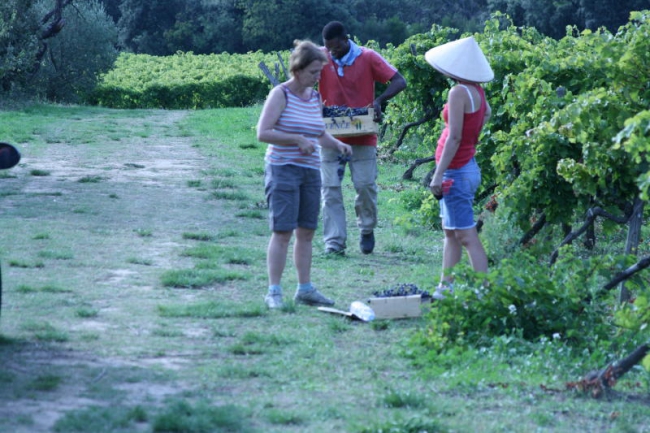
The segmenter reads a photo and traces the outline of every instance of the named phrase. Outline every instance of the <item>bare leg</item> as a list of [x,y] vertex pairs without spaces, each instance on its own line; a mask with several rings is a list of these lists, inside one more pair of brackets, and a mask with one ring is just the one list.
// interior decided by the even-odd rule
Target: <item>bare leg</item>
[[475,227],[465,230],[456,230],[456,237],[458,241],[467,251],[471,265],[476,272],[488,273],[488,262],[486,254]]
[[487,273],[488,269],[488,263],[486,254],[475,227],[474,228],[463,230],[444,230],[445,236],[443,254],[443,265],[441,281],[446,282],[451,282],[453,278],[446,274],[448,270],[461,261],[463,246],[467,251],[472,268],[477,272]]
[[298,283],[303,284],[311,282],[312,248],[312,243],[315,232],[315,230],[308,229],[299,227],[295,230],[296,236],[294,247],[294,263],[296,267],[298,276]]
[[461,260],[462,252],[462,245],[457,239],[455,230],[444,230],[445,236],[444,240],[443,255],[441,281],[449,282],[453,281],[451,275],[446,275],[448,270],[457,264]]
[[289,243],[293,232],[287,231],[289,232],[273,232],[267,248],[267,269],[269,281],[269,285],[280,285],[280,283],[284,269],[285,269]]

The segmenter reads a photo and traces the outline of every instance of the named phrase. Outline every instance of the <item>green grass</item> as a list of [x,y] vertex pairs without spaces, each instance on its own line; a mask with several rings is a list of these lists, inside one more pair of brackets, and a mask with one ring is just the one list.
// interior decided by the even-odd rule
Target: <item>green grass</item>
[[193,405],[185,401],[176,401],[169,404],[164,412],[157,415],[153,421],[153,432],[160,433],[193,433],[216,432],[220,431],[229,432],[245,432],[249,431],[246,413],[241,408],[232,405],[222,406],[215,406],[205,402],[199,402]]
[[57,285],[50,284],[38,287],[26,285],[19,285],[16,289],[17,292],[22,293],[39,293],[37,292],[46,293],[69,293],[73,291],[69,289]]
[[81,177],[78,181],[80,183],[98,183],[102,181],[104,179],[100,176],[83,176],[85,177]]
[[219,302],[210,301],[189,305],[158,305],[159,314],[163,317],[210,319],[237,317],[241,318],[258,317],[266,315],[265,309],[259,305],[245,305],[233,304],[229,302]]
[[202,269],[198,268],[173,270],[165,271],[161,277],[161,284],[166,287],[187,288],[199,288],[208,286],[221,284],[229,281],[244,280],[249,277],[241,272],[222,269],[214,269],[210,267],[207,269]]
[[47,259],[64,260],[70,260],[74,258],[73,252],[65,251],[60,251],[45,250],[37,252],[38,257]]
[[62,377],[55,375],[43,375],[35,378],[32,382],[30,386],[31,389],[39,391],[53,391],[57,389],[62,381]]
[[134,257],[130,257],[126,259],[127,263],[146,266],[151,266],[153,265],[153,261],[149,259]]
[[30,173],[32,176],[41,177],[48,176],[52,173],[50,171],[44,170],[34,169],[30,171]]
[[248,209],[236,213],[236,216],[242,218],[258,219],[259,220],[266,219],[268,216],[264,213],[262,211],[256,210],[252,210]]
[[211,187],[214,189],[219,189],[230,188],[234,189],[237,188],[237,180],[231,177],[229,178],[216,178],[212,179],[211,183]]
[[133,231],[139,236],[142,237],[152,237],[153,235],[153,231],[149,229],[139,228],[138,228]]
[[234,190],[220,190],[212,192],[212,196],[213,198],[221,200],[227,200],[246,201],[250,199],[250,198],[246,193]]
[[36,340],[44,342],[53,342],[62,343],[68,341],[69,337],[67,333],[58,329],[53,325],[47,322],[28,322],[23,325],[24,329],[32,334]]
[[[195,111],[120,110],[36,105],[24,110],[0,112],[0,131],[10,142],[29,143],[30,157],[41,168],[54,151],[62,151],[86,171],[54,182],[61,194],[26,191],[34,166],[15,167],[3,179],[0,250],[3,290],[0,342],[0,431],[59,432],[383,432],[647,431],[650,378],[642,368],[633,369],[605,399],[598,400],[566,390],[565,384],[617,358],[621,350],[603,341],[601,351],[578,353],[562,340],[525,342],[513,335],[491,341],[489,346],[424,353],[409,342],[429,324],[426,317],[358,323],[291,302],[297,279],[290,252],[283,278],[285,307],[270,312],[262,302],[267,287],[266,252],[269,236],[263,181],[265,146],[256,142],[254,129],[261,107]],[[407,160],[394,159],[380,165],[379,221],[376,253],[365,256],[358,251],[353,205],[354,191],[347,178],[343,186],[348,215],[349,247],[345,258],[324,255],[320,226],[314,239],[312,281],[341,308],[403,282],[431,290],[439,275],[443,234],[434,228],[417,220],[418,182],[401,180]],[[505,237],[514,237],[514,229],[498,221],[488,221],[484,234],[490,253],[499,259],[507,255]],[[41,425],[40,410],[54,413],[49,426]],[[153,162],[170,154],[161,170]],[[77,183],[83,176],[98,182]]]
[[96,309],[84,307],[83,308],[79,308],[75,311],[75,315],[80,318],[94,318],[98,316],[99,312],[97,309]]
[[208,260],[212,263],[222,263],[248,265],[265,258],[263,254],[258,250],[253,250],[248,248],[236,247],[225,245],[219,245],[206,243],[186,249],[181,255],[198,259]]
[[287,410],[270,409],[265,412],[266,419],[272,424],[275,425],[297,426],[302,425],[305,421],[304,417],[296,412],[297,411]]
[[146,410],[140,406],[133,407],[115,406],[108,408],[93,406],[87,408],[69,412],[55,423],[53,431],[59,433],[82,433],[90,431],[100,433],[126,432],[131,431],[137,427],[137,423],[148,420],[148,414]]
[[9,263],[8,261],[10,267],[23,268],[42,268],[46,265],[41,261],[38,261],[32,262],[24,260],[9,260]]
[[426,407],[426,397],[423,395],[416,394],[406,391],[407,392],[395,391],[390,391],[380,399],[380,403],[388,408],[412,408],[414,409]]
[[215,235],[210,233],[193,233],[187,232],[189,233],[183,233],[183,239],[202,241],[214,241],[218,239],[219,238]]

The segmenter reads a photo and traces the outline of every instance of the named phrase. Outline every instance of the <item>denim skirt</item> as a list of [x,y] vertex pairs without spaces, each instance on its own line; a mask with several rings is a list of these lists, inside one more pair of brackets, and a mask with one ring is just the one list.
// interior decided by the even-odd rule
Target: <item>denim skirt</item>
[[473,206],[475,194],[481,182],[481,177],[480,168],[473,157],[467,164],[460,168],[456,169],[447,169],[443,176],[443,182],[448,179],[452,179],[453,183],[447,192],[440,201],[440,208],[443,228],[447,230],[459,230],[470,229],[476,225],[474,219]]

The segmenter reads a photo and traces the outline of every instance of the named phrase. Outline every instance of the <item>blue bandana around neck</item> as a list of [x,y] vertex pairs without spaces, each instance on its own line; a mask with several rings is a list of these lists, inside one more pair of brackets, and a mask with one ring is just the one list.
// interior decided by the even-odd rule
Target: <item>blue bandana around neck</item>
[[338,66],[337,72],[339,76],[344,77],[344,66],[351,66],[359,55],[361,55],[362,51],[360,47],[355,43],[351,40],[349,40],[350,49],[349,49],[348,53],[341,58],[337,59],[332,57],[333,60]]

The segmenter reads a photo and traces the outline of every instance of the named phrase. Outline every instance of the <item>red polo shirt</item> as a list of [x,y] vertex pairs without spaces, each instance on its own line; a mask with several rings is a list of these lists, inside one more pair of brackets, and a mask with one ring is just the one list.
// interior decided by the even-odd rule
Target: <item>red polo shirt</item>
[[[398,70],[390,64],[377,52],[369,48],[361,47],[362,53],[357,57],[352,65],[343,67],[344,76],[340,77],[337,73],[338,67],[327,50],[328,62],[322,70],[318,88],[325,106],[346,106],[352,108],[372,107],[375,96],[375,82],[388,83]],[[377,135],[368,135],[352,137],[341,137],[340,140],[349,144],[377,146]]]

